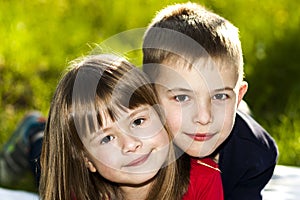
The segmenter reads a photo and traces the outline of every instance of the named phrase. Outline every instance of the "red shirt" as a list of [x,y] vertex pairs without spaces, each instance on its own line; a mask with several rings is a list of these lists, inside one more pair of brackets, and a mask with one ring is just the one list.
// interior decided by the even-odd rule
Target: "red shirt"
[[217,164],[212,159],[208,158],[199,159],[191,158],[190,182],[188,189],[188,190],[183,197],[182,200],[222,200],[224,199],[223,194],[223,190],[220,171]]

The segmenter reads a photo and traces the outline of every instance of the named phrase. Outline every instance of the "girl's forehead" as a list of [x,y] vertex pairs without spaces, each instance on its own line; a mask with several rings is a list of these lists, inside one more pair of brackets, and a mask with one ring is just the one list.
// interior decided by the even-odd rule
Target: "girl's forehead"
[[120,120],[121,118],[125,118],[129,113],[130,109],[123,106],[116,106],[109,107],[104,105],[103,107],[102,105],[102,109],[99,110],[99,113],[100,127],[103,128],[107,126],[109,126]]
[[137,114],[138,114],[142,112],[148,112],[153,109],[151,109],[150,105],[146,104],[141,104],[143,105],[135,106],[137,107],[131,109],[124,106],[114,107],[116,108],[112,111],[111,111],[108,109],[102,110],[100,113],[101,127],[102,129],[108,126],[110,126],[116,123],[121,122],[130,118]]

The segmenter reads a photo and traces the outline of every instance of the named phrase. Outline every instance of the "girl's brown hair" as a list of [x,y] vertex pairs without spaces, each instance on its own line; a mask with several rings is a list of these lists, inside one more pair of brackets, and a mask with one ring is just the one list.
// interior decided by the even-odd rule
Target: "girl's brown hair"
[[[126,108],[132,109],[140,105],[150,105],[154,107],[163,121],[163,116],[158,106],[154,106],[158,103],[153,87],[143,73],[124,59],[113,55],[104,54],[88,56],[78,62],[78,60],[72,63],[69,69],[59,82],[52,100],[48,120],[46,126],[41,158],[41,178],[39,191],[42,200],[52,200],[56,199],[63,200],[86,200],[107,199],[111,200],[124,198],[117,184],[104,179],[99,173],[92,173],[88,170],[84,161],[84,157],[88,154],[82,142],[81,138],[85,134],[89,134],[100,128],[103,117],[110,117],[113,121],[118,117],[119,109]],[[147,198],[148,199],[161,199],[169,200],[181,199],[187,188],[188,180],[188,169],[178,169],[179,168],[187,168],[181,161],[171,162],[175,160],[173,145],[170,145],[170,151],[167,163],[158,173]],[[179,176],[178,170],[183,174]],[[171,137],[169,133],[170,141]]]

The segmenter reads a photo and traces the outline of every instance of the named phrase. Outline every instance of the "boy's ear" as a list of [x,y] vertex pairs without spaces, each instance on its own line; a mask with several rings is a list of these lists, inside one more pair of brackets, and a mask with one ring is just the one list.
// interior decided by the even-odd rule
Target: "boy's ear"
[[84,159],[85,165],[89,170],[91,172],[96,172],[97,170],[93,163],[85,156]]
[[238,100],[237,105],[239,105],[247,91],[248,87],[248,83],[246,81],[242,81],[241,85],[240,86],[238,96]]

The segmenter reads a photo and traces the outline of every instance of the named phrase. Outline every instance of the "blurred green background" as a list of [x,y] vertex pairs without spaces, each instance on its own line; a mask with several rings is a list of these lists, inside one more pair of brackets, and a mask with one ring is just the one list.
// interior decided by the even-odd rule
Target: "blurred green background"
[[[40,110],[43,114],[47,115],[52,94],[60,77],[68,62],[77,57],[88,53],[95,44],[100,43],[111,36],[130,29],[146,27],[157,11],[169,4],[186,1],[148,0],[131,0],[121,1],[101,0],[97,1],[77,0],[59,0],[55,1],[43,0],[0,0],[0,141],[1,146],[10,136],[26,112],[33,110]],[[300,68],[299,64],[300,50],[300,5],[298,0],[203,0],[198,2],[228,19],[239,28],[243,47],[245,62],[246,79],[249,83],[249,89],[245,99],[249,104],[254,116],[276,140],[280,151],[279,164],[300,166]],[[138,52],[134,56],[140,57],[142,53]],[[23,182],[15,187],[24,187]]]

